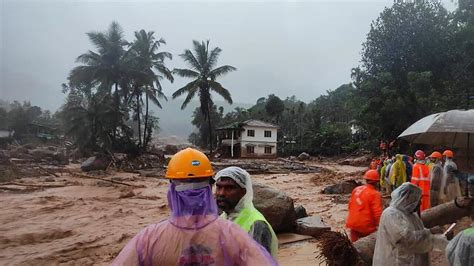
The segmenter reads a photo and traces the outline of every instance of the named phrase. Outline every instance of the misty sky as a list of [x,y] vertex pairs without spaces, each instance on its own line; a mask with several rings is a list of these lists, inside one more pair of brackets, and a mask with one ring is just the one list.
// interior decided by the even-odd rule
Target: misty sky
[[[44,0],[40,1],[1,0],[1,41],[0,98],[4,100],[27,100],[46,109],[55,110],[63,103],[65,95],[61,94],[61,84],[65,82],[69,71],[76,65],[75,58],[93,47],[84,33],[92,31],[103,31],[107,29],[111,21],[117,21],[122,26],[127,40],[133,41],[133,32],[142,29],[155,31],[155,36],[164,38],[168,44],[162,48],[174,55],[173,61],[168,61],[169,69],[185,66],[178,55],[192,46],[192,40],[211,40],[211,46],[219,46],[223,51],[218,64],[231,64],[239,69],[220,80],[231,92],[235,103],[254,103],[258,98],[273,93],[283,98],[293,95],[307,103],[329,90],[350,81],[350,70],[359,64],[361,47],[372,22],[386,6],[391,5],[392,0],[298,1],[118,1],[97,0],[61,1]],[[165,95],[169,95],[189,80],[177,77],[175,83],[163,82]],[[446,0],[448,7],[452,8],[453,2]],[[219,96],[215,96],[215,100],[221,100]]]

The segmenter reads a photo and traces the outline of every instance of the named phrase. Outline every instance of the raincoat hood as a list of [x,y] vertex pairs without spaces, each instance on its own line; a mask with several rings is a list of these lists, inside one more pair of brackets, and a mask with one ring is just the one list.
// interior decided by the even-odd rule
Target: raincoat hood
[[240,200],[235,207],[232,213],[226,214],[224,213],[228,219],[232,220],[235,219],[242,209],[247,208],[254,208],[253,203],[253,189],[251,179],[251,177],[249,173],[243,169],[239,167],[232,166],[221,170],[215,176],[216,183],[220,178],[225,177],[231,178],[233,180],[242,188],[246,189],[246,193]]
[[391,193],[392,202],[389,205],[405,213],[411,213],[415,211],[419,203],[422,196],[422,190],[418,187],[408,182],[405,182],[399,187]]
[[203,227],[216,220],[218,216],[217,205],[213,197],[210,185],[208,185],[202,188],[185,190],[183,191],[178,191],[175,184],[172,182],[169,188],[167,197],[169,206],[171,211],[170,223],[182,229],[198,229]]

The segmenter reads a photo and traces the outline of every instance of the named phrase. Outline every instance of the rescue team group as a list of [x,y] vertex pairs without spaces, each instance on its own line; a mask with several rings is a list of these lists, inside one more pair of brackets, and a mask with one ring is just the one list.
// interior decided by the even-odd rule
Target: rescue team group
[[[248,172],[238,167],[229,167],[215,173],[208,158],[200,151],[189,148],[176,153],[170,161],[165,176],[170,182],[167,197],[171,213],[169,218],[156,224],[149,225],[132,238],[113,261],[111,265],[278,265],[277,258],[278,243],[277,238],[271,226],[260,212],[253,205],[253,192],[251,178]],[[445,237],[425,229],[417,213],[423,194],[418,186],[407,182],[402,184],[392,192],[392,203],[382,214],[380,193],[375,189],[379,179],[378,170],[368,170],[364,176],[368,183],[354,189],[349,205],[349,214],[347,224],[353,239],[372,233],[365,229],[376,231],[379,227],[374,255],[374,265],[428,265],[428,252],[435,248],[444,248],[448,242]],[[465,254],[466,244],[472,242],[474,232],[468,229],[461,233],[448,244],[448,259],[452,265],[473,265],[473,252]],[[214,196],[211,188],[215,185]],[[218,208],[223,212],[219,217]]]

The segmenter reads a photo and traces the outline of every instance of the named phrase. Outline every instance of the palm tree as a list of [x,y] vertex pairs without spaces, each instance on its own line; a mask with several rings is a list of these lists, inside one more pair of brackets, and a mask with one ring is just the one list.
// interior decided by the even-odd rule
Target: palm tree
[[208,123],[210,152],[212,153],[212,139],[210,112],[213,103],[211,95],[211,90],[222,96],[228,103],[232,104],[232,99],[229,91],[216,81],[217,78],[235,70],[235,67],[227,65],[215,67],[218,58],[222,50],[218,47],[211,50],[209,48],[209,40],[206,42],[202,41],[201,43],[194,40],[193,43],[194,53],[188,49],[185,50],[183,54],[180,55],[190,67],[190,69],[174,69],[172,72],[182,77],[192,78],[193,80],[173,93],[172,97],[174,99],[187,92],[187,95],[180,109],[184,109],[191,100],[198,94],[200,102],[200,108],[201,112]]
[[116,127],[114,134],[120,124],[120,101],[119,86],[127,75],[127,69],[123,60],[125,52],[124,47],[127,43],[123,38],[123,31],[118,23],[113,21],[106,32],[91,32],[87,33],[90,40],[97,49],[97,52],[89,51],[79,56],[76,61],[83,64],[74,68],[71,72],[69,79],[72,85],[77,86],[85,85],[88,87],[97,87],[98,91],[111,95],[114,86],[115,108],[116,114],[114,120]]
[[[145,29],[134,33],[136,40],[132,43],[127,58],[129,58],[136,73],[133,84],[133,90],[132,95],[136,98],[137,106],[137,111],[136,109],[138,124],[139,144],[145,149],[147,145],[147,137],[149,110],[149,102],[150,100],[161,109],[162,107],[159,101],[159,97],[168,100],[162,91],[161,80],[165,78],[172,82],[174,81],[171,71],[165,66],[164,61],[167,58],[171,60],[173,56],[167,52],[157,52],[161,44],[166,44],[164,39],[155,40],[154,33],[153,31],[146,32]],[[140,106],[142,102],[142,94],[145,94],[145,116],[143,138],[143,143],[141,139],[141,128],[140,115],[141,111]]]

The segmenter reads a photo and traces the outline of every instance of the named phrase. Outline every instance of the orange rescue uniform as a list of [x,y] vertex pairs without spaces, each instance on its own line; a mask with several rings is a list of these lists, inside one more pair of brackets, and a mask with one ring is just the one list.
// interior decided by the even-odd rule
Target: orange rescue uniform
[[422,192],[422,196],[420,208],[420,211],[423,211],[429,208],[430,208],[430,184],[431,182],[429,176],[429,168],[427,165],[420,163],[416,163],[413,165],[411,183],[421,188]]
[[380,192],[377,191],[373,185],[367,184],[365,185],[356,187],[353,191],[349,203],[349,211],[346,226],[350,231],[350,239],[354,242],[361,237],[369,235],[377,230],[382,212],[382,201]]

